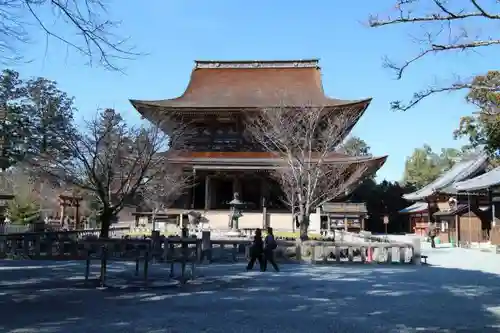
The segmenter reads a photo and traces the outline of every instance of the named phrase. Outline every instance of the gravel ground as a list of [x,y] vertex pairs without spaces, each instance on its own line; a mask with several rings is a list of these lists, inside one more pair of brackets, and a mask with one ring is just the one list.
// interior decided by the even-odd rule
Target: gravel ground
[[[500,332],[500,256],[479,251],[446,248],[430,249],[424,246],[424,253],[428,255],[430,266],[398,266],[346,265],[330,266],[283,265],[281,273],[245,272],[244,264],[203,266],[197,272],[198,278],[183,287],[169,279],[166,268],[158,264],[151,267],[151,284],[148,289],[133,277],[133,265],[114,262],[109,270],[109,288],[102,290],[83,284],[83,264],[76,262],[40,262],[0,261],[0,332],[66,332],[71,333],[112,332],[188,333],[193,332],[281,332],[286,333],[331,332]],[[92,271],[97,274],[97,266]]]

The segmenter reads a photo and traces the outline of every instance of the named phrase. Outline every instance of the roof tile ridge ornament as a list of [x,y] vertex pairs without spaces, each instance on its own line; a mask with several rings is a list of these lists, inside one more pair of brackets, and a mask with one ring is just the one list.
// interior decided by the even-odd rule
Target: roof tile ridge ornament
[[223,61],[195,60],[195,69],[247,69],[270,68],[310,68],[319,69],[319,59],[300,59],[296,60],[259,60]]

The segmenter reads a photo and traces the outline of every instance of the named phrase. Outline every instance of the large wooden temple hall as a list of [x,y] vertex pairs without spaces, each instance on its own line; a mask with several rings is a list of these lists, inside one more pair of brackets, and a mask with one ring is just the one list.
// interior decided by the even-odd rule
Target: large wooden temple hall
[[[145,118],[153,122],[163,119],[184,119],[196,134],[187,137],[182,150],[171,147],[168,153],[170,162],[178,164],[195,175],[195,186],[177,200],[173,208],[203,211],[212,225],[227,224],[227,209],[235,191],[248,206],[240,224],[250,223],[251,215],[262,213],[263,204],[271,215],[272,224],[275,228],[282,224],[291,225],[291,212],[282,204],[280,187],[269,176],[269,171],[275,169],[279,156],[266,151],[254,144],[245,131],[243,117],[245,112],[284,105],[293,107],[318,106],[333,110],[327,114],[335,116],[335,110],[347,108],[356,114],[346,126],[345,138],[370,104],[371,99],[353,100],[340,100],[327,97],[323,90],[319,60],[307,60],[279,61],[195,61],[195,65],[185,92],[177,98],[161,100],[131,100],[132,105]],[[386,157],[354,157],[333,151],[327,158],[333,163],[358,163],[364,166],[362,173],[355,173],[346,181],[355,185],[364,178],[376,172],[384,163]],[[163,130],[168,134],[175,125],[164,122]],[[255,216],[259,228],[263,219]]]

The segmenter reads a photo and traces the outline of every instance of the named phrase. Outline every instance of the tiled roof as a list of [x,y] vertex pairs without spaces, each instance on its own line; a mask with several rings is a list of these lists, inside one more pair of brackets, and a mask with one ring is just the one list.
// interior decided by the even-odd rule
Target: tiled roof
[[439,211],[433,214],[433,216],[450,216],[454,215],[459,214],[469,209],[469,206],[466,204],[459,204],[461,205],[457,205],[454,209],[442,211]]
[[316,60],[294,61],[220,61],[198,61],[192,72],[189,83],[185,91],[180,97],[162,100],[130,100],[136,109],[152,107],[173,108],[257,108],[283,106],[324,106],[359,105],[365,110],[372,99],[352,100],[343,100],[326,97],[324,93],[321,77],[321,71]]
[[[210,165],[214,164],[249,165],[275,165],[280,164],[281,158],[276,154],[265,152],[194,152],[172,151],[166,153],[166,157],[171,163],[190,164],[205,164]],[[377,170],[385,163],[387,156],[378,157],[366,156],[350,156],[333,152],[324,158],[324,162],[333,164],[358,163],[366,163],[372,165],[378,165]]]
[[399,211],[399,213],[404,213],[408,214],[417,213],[426,213],[428,209],[428,204],[425,202],[417,202]]
[[497,167],[488,172],[485,173],[477,177],[472,178],[468,180],[462,181],[455,184],[454,187],[457,191],[469,191],[467,192],[473,191],[482,190],[494,187],[498,187],[500,184],[500,167]]
[[444,173],[434,181],[415,192],[403,195],[406,200],[415,201],[421,200],[427,197],[440,192],[442,190],[446,190],[453,184],[464,180],[474,176],[483,171],[487,165],[488,157],[486,153],[482,153],[472,156],[455,164],[452,168]]

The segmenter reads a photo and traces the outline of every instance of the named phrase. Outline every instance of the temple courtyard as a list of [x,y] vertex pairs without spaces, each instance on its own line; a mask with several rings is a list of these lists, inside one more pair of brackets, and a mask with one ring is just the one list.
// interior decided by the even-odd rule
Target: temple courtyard
[[246,273],[244,264],[203,266],[198,271],[198,279],[182,287],[168,280],[166,268],[155,263],[151,269],[151,286],[145,289],[133,276],[134,264],[115,263],[110,266],[109,279],[110,288],[100,289],[83,285],[84,264],[75,262],[2,261],[0,265],[0,332],[60,332],[82,333],[97,332],[176,332],[180,333],[203,332],[388,332],[500,332],[500,255],[474,250],[440,248],[432,250],[425,246],[423,252],[429,256],[429,266],[339,265],[335,266],[283,265],[280,273],[255,271]]

